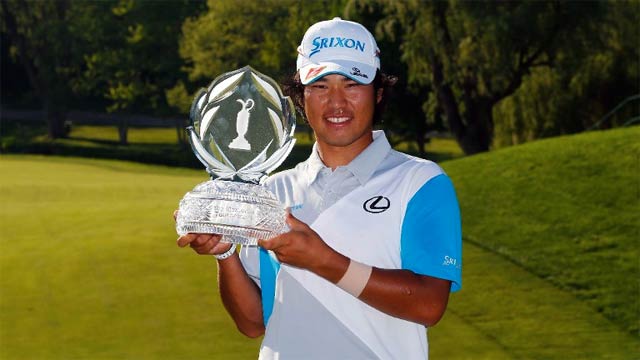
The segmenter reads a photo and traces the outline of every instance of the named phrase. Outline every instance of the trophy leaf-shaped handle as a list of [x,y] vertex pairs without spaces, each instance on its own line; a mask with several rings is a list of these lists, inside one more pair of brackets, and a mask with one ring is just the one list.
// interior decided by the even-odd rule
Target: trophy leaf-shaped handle
[[284,95],[275,81],[247,66],[241,69],[222,75],[215,79],[207,89],[201,89],[194,99],[190,113],[191,125],[188,129],[190,141],[195,154],[204,165],[212,178],[228,179],[254,183],[260,183],[268,173],[276,169],[285,159],[291,151],[295,143],[293,135],[295,128],[295,113],[291,99]]

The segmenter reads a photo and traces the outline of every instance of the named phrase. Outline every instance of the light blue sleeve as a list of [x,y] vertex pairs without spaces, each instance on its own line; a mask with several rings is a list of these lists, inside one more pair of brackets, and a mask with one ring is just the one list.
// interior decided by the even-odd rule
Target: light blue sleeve
[[451,292],[458,291],[461,287],[462,249],[460,212],[453,184],[447,175],[441,174],[426,182],[409,201],[402,224],[401,249],[402,268],[421,274],[452,281]]
[[276,278],[280,268],[280,263],[270,256],[267,250],[259,247],[260,279],[261,287],[260,285],[261,293],[264,325],[266,326],[272,313],[275,295]]

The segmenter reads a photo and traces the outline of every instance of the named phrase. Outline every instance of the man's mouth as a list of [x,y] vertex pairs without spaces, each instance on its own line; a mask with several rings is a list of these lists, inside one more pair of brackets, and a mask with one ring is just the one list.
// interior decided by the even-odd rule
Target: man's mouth
[[337,124],[345,122],[349,120],[351,118],[342,116],[340,117],[327,117],[326,120],[332,123]]

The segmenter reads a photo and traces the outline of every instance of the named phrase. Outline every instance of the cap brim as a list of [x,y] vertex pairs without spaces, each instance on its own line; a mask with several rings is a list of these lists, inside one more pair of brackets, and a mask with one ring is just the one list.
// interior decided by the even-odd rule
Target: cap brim
[[337,60],[330,62],[322,62],[309,64],[300,68],[299,72],[301,81],[304,86],[314,82],[324,76],[331,74],[340,74],[362,84],[370,84],[375,77],[377,68],[372,66],[347,60]]

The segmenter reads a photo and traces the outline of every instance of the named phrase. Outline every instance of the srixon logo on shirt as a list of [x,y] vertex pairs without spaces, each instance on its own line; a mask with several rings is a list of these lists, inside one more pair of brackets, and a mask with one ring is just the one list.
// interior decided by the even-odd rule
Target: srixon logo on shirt
[[328,48],[334,48],[339,47],[353,49],[358,50],[364,53],[365,47],[365,43],[355,39],[350,38],[336,37],[315,37],[312,42],[313,47],[309,55],[310,57],[319,52],[323,49]]

